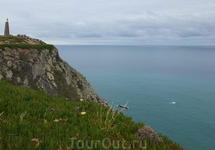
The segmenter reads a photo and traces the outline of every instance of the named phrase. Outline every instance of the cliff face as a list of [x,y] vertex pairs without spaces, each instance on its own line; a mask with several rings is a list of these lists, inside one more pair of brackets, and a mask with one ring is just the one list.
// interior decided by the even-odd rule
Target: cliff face
[[46,92],[56,96],[61,96],[73,101],[79,100],[81,98],[91,101],[98,102],[103,102],[99,97],[94,91],[85,77],[73,68],[59,57],[58,50],[54,47],[50,50],[46,49],[40,50],[32,48],[28,49],[22,48],[10,48],[7,47],[0,49],[0,80],[6,79],[10,81],[14,85],[22,86],[35,89],[42,89]]

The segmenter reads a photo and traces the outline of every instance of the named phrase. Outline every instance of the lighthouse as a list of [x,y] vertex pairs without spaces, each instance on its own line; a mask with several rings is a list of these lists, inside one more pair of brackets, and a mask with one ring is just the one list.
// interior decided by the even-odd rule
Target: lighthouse
[[8,19],[6,19],[4,32],[4,36],[10,36],[9,25]]

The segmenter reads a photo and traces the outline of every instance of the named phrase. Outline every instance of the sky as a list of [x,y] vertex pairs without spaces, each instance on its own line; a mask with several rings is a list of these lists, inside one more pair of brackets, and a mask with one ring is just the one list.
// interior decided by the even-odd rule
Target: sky
[[0,27],[3,35],[6,18],[9,18],[10,33],[14,35],[21,34],[25,34],[31,37],[37,38],[51,44],[62,45],[66,44],[69,45],[215,45],[215,0],[129,0],[56,0],[52,1],[48,0],[0,0]]

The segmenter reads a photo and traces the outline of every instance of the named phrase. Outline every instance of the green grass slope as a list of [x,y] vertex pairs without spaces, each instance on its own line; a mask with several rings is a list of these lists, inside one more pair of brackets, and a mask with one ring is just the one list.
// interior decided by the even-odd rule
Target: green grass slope
[[27,44],[27,41],[26,43],[25,38],[16,36],[0,36],[0,43],[4,43],[13,44],[22,43],[23,45],[23,43]]
[[27,39],[26,37],[12,36],[0,36],[0,49],[4,49],[3,50],[6,48],[17,49],[17,48],[28,49],[33,49],[31,48],[39,50],[46,49],[52,50],[54,47],[53,45],[49,44],[41,43],[43,44],[41,44],[39,39]]
[[[44,150],[59,150],[82,149],[133,149],[130,147],[134,146],[134,149],[140,149],[145,147],[149,150],[180,150],[181,148],[179,144],[175,143],[164,136],[160,135],[164,141],[161,145],[156,145],[147,138],[146,143],[142,141],[138,141],[134,134],[134,133],[145,124],[141,123],[133,123],[131,117],[127,117],[121,112],[101,106],[96,103],[88,102],[86,101],[70,102],[63,98],[58,98],[47,94],[41,90],[36,91],[21,87],[14,86],[5,81],[0,81],[0,150],[31,150],[35,149]],[[83,107],[79,111],[77,107]]]
[[37,49],[38,51],[46,49],[51,50],[55,48],[53,45],[49,44],[0,44],[0,49],[5,50],[5,48],[15,49],[19,48],[24,49]]

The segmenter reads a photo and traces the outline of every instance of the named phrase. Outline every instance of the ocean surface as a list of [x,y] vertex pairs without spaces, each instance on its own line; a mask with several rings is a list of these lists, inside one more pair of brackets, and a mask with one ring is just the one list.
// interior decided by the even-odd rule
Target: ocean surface
[[185,150],[215,150],[215,46],[67,46],[57,45],[59,51],[60,57],[70,64],[74,68],[84,75],[101,98],[106,99],[113,105],[124,104],[128,102],[129,109],[125,111],[125,114],[132,117],[135,122],[142,122],[152,127],[157,131],[167,136],[172,140],[182,145]]

